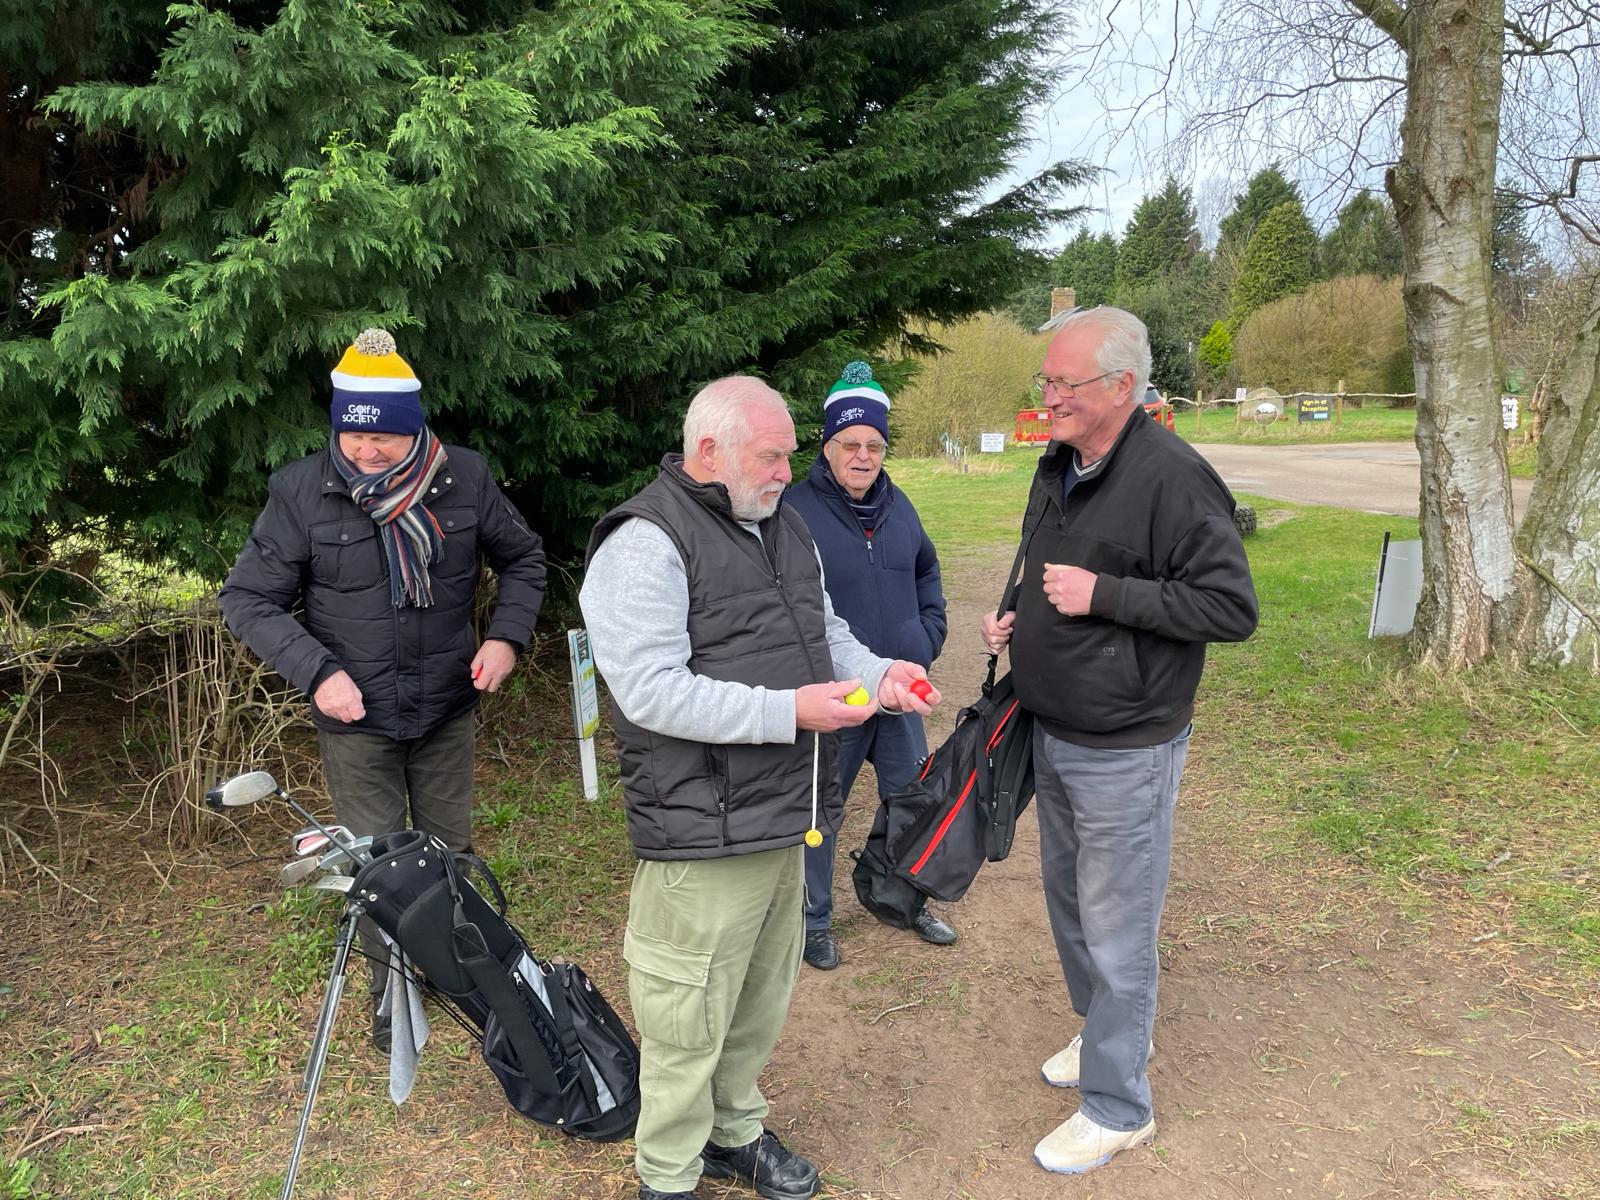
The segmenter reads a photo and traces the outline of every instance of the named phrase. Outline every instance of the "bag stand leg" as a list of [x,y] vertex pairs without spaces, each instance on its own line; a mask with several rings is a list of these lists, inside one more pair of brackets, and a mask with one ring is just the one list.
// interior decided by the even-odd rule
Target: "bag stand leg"
[[306,1096],[279,1200],[290,1200],[297,1174],[317,1091],[319,1087],[346,978],[349,959],[356,934],[357,920],[361,909],[352,903],[347,908],[342,924],[324,1001],[312,1045],[310,1058],[302,1082]]

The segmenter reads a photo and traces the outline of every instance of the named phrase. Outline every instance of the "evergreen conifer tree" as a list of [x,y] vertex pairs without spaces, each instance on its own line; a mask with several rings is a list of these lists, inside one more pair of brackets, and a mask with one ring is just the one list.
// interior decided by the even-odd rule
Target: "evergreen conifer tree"
[[1283,174],[1279,164],[1273,163],[1251,177],[1244,192],[1234,196],[1234,204],[1228,215],[1219,222],[1219,250],[1230,245],[1242,248],[1246,246],[1261,222],[1272,209],[1285,202],[1301,203],[1301,198],[1297,186]]
[[1118,294],[1126,294],[1187,268],[1199,249],[1199,237],[1190,189],[1179,186],[1175,179],[1169,177],[1160,192],[1145,197],[1136,208],[1118,251],[1115,273]]
[[885,3],[863,11],[819,4],[613,0],[438,5],[419,0],[292,0],[220,6],[127,1],[59,6],[0,32],[9,128],[42,127],[32,143],[5,142],[8,202],[0,207],[0,434],[12,451],[0,465],[0,560],[39,559],[62,532],[91,529],[103,544],[220,573],[262,502],[267,471],[327,440],[327,369],[362,326],[388,326],[422,379],[429,418],[441,436],[478,447],[558,553],[582,544],[590,521],[677,443],[682,406],[699,382],[735,369],[760,371],[796,399],[802,416],[846,359],[896,340],[911,319],[950,320],[990,307],[1015,286],[1024,246],[1063,214],[1054,198],[1085,174],[1069,163],[985,204],[982,198],[1022,142],[1035,61],[1050,35],[1042,2]]
[[1251,313],[1270,301],[1305,290],[1314,279],[1318,240],[1301,204],[1296,200],[1279,204],[1268,213],[1250,239],[1233,286],[1230,325],[1235,331]]
[[1119,249],[1117,241],[1111,233],[1090,234],[1087,230],[1080,230],[1055,259],[1053,273],[1057,286],[1071,286],[1076,290],[1076,303],[1084,308],[1109,304],[1115,292],[1117,262]]
[[1322,240],[1319,256],[1321,277],[1328,278],[1366,274],[1388,277],[1400,274],[1403,268],[1399,231],[1387,201],[1364,188],[1348,201],[1339,212],[1334,227]]

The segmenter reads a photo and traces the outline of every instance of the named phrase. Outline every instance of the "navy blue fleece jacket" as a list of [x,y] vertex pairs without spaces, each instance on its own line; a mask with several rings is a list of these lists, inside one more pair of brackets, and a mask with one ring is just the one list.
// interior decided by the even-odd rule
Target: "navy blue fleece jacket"
[[870,539],[820,454],[805,479],[790,488],[784,498],[806,521],[824,565],[826,589],[836,614],[849,623],[852,634],[875,654],[892,659],[906,659],[928,668],[940,653],[948,630],[937,555],[910,501],[883,472],[865,499],[877,502],[877,517]]

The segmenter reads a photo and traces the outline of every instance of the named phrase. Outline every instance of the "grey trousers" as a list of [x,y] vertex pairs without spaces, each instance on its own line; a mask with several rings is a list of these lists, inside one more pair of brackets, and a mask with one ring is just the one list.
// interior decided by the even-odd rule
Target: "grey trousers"
[[[364,732],[331,733],[318,729],[324,773],[337,820],[358,837],[401,830],[412,827],[436,836],[452,850],[470,850],[476,710],[470,710],[417,738],[400,740]],[[375,926],[365,917],[361,923],[363,951],[373,969],[372,994],[381,995],[387,969],[380,962],[385,953]]]
[[691,1192],[701,1177],[701,1151],[708,1140],[726,1148],[746,1145],[760,1136],[768,1107],[757,1082],[779,1038],[799,971],[803,942],[803,845],[708,860],[639,862],[633,885],[623,953],[630,966],[629,991],[641,1049],[641,1109],[636,1132],[636,1169],[643,1184],[662,1192]]
[[1189,729],[1170,742],[1142,749],[1097,749],[1060,741],[1036,725],[1034,748],[1042,878],[1053,935],[1074,1010],[1084,1018],[1080,1064],[1080,1110],[1102,1127],[1122,1131],[1142,1128],[1154,1113],[1146,1069],[1157,999],[1159,965],[1157,939],[1170,868],[1174,808],[1188,748]]

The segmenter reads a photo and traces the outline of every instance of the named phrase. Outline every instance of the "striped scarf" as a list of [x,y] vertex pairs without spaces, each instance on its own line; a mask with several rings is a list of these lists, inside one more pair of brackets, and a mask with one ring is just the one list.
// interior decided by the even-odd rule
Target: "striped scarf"
[[337,436],[333,439],[332,458],[354,501],[376,522],[387,556],[393,606],[429,607],[432,603],[429,565],[442,560],[444,534],[431,512],[420,500],[447,459],[443,443],[424,425],[407,456],[383,473],[363,474],[339,449]]

